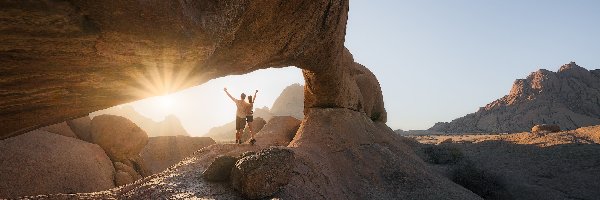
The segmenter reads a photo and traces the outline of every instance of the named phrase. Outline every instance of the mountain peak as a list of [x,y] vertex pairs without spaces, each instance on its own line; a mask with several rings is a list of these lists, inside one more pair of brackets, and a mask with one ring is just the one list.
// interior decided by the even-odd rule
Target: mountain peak
[[578,65],[573,61],[570,62],[570,63],[563,65],[562,65],[558,71],[559,72],[563,72],[573,70],[583,70],[587,71],[586,69]]
[[525,79],[517,79],[514,83],[509,94],[488,104],[482,109],[447,123],[438,123],[428,130],[450,133],[485,132],[492,132],[496,133],[529,131],[534,124],[555,124],[568,130],[580,127],[600,124],[600,92],[600,76],[596,75],[596,70],[589,71],[573,62],[564,65],[556,72],[541,69],[532,73]]

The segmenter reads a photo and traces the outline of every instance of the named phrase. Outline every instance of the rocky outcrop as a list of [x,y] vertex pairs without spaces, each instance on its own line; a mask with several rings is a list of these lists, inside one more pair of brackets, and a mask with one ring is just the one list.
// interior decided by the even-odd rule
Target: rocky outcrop
[[139,113],[130,105],[127,105],[120,107],[117,106],[91,113],[91,116],[96,116],[104,114],[115,115],[125,117],[133,122],[141,128],[147,133],[149,137],[166,136],[175,136],[179,135],[186,136],[190,136],[187,132],[183,127],[179,119],[174,115],[169,115],[165,117],[162,121],[157,122],[149,118],[144,116]]
[[16,137],[0,140],[0,198],[15,198],[20,196],[31,195],[59,193],[67,194],[72,193],[92,192],[110,189],[114,187],[113,179],[114,169],[110,159],[98,145],[44,131],[36,130]]
[[560,132],[561,130],[559,126],[558,125],[550,124],[552,125],[546,124],[542,124],[540,125],[536,125],[532,127],[531,132],[534,133],[547,133]]
[[272,195],[280,190],[284,186],[288,184],[295,164],[294,152],[288,149],[274,148],[269,148],[241,158],[235,164],[231,172],[232,186],[245,197],[251,199],[261,199]]
[[275,116],[291,116],[301,120],[304,116],[304,86],[299,84],[292,84],[284,89],[277,99],[275,101],[270,109],[270,113]]
[[88,116],[87,116],[75,119],[66,121],[66,122],[71,129],[79,139],[89,142],[91,142],[91,118]]
[[208,137],[171,136],[161,136],[157,137],[150,137],[146,146],[145,146],[140,154],[145,164],[150,170],[153,173],[158,173],[179,162],[185,158],[191,155],[196,151],[213,144],[216,144],[214,140]]
[[67,124],[66,122],[61,122],[63,123],[60,123],[44,127],[43,127],[38,130],[46,131],[52,133],[58,134],[64,136],[74,138],[78,138],[77,136],[71,129]]
[[301,121],[293,117],[289,116],[276,116],[267,123],[256,135],[256,145],[263,146],[287,146],[291,142],[295,135],[300,125]]
[[232,169],[235,165],[238,159],[234,157],[230,156],[217,156],[202,174],[203,178],[207,180],[208,181],[214,181],[216,182],[229,180],[231,173]]
[[450,133],[469,133],[490,132],[495,133],[528,131],[536,124],[555,124],[566,130],[570,130],[581,127],[600,124],[600,77],[597,70],[589,71],[572,62],[561,67],[558,72],[554,72],[542,69],[532,73],[525,79],[516,80],[509,94],[481,108],[476,112],[454,120],[450,122],[437,123],[428,130]]
[[[111,115],[101,115],[93,118],[91,124],[91,141],[101,147],[115,164],[116,173],[125,172],[134,180],[147,176],[151,174],[145,165],[139,154],[144,147],[148,142],[148,137],[144,131],[131,121],[123,117]],[[129,179],[124,176],[119,176],[118,182],[121,183]],[[127,168],[119,166],[126,165]]]

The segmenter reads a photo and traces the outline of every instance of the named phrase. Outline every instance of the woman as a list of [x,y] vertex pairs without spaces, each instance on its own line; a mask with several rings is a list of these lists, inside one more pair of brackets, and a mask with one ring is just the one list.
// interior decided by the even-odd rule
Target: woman
[[256,90],[254,96],[248,96],[248,102],[250,105],[246,108],[249,109],[245,112],[247,113],[246,119],[251,137],[250,140],[250,144],[254,145],[253,144],[257,141],[254,138],[255,133],[254,133],[252,125],[253,119],[253,105],[255,101],[258,90]]

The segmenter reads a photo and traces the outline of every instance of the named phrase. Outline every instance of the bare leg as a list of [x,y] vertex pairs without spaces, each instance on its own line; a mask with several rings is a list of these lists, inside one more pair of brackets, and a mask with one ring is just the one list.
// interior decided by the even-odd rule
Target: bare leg
[[255,134],[253,130],[252,123],[248,123],[248,126],[251,137],[251,139],[254,139],[254,136]]
[[239,143],[237,142],[241,143],[241,137],[243,129],[241,130],[237,130],[236,135],[236,143]]

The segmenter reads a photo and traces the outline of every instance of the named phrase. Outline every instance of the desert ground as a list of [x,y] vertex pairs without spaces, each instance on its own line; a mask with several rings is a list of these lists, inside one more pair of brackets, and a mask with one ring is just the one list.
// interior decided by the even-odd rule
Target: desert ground
[[471,134],[407,136],[415,141],[413,146],[418,155],[426,161],[432,169],[487,199],[596,199],[600,193],[600,135],[600,126],[593,126],[580,128],[575,130],[550,133],[533,133],[527,132],[508,134]]

